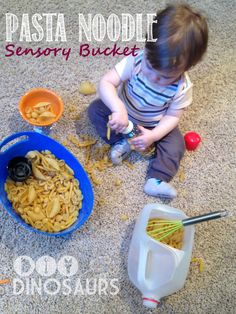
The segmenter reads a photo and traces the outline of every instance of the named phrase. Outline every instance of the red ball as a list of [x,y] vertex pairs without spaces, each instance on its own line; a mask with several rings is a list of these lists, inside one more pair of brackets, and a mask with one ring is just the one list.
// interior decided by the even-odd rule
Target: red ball
[[186,145],[186,149],[192,151],[190,150],[195,150],[197,148],[201,141],[201,139],[200,135],[194,132],[188,132],[184,135],[185,145]]

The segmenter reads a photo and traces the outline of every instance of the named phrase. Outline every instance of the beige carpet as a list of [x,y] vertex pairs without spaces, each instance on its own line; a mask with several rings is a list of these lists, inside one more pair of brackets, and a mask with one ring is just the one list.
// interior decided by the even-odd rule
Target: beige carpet
[[[62,256],[70,255],[77,259],[79,267],[75,276],[71,277],[72,283],[80,277],[83,285],[86,278],[118,279],[119,293],[115,295],[65,295],[61,293],[54,295],[42,294],[27,295],[25,291],[19,295],[14,295],[12,283],[0,286],[0,312],[5,314],[16,313],[30,314],[35,313],[150,313],[143,308],[140,293],[129,281],[127,274],[127,256],[134,223],[141,209],[148,203],[162,201],[143,194],[143,187],[147,162],[134,154],[130,160],[135,164],[133,171],[125,165],[111,168],[96,175],[103,184],[94,187],[95,203],[93,214],[84,227],[67,239],[57,238],[49,238],[28,232],[15,223],[1,206],[0,211],[0,279],[19,277],[13,269],[13,260],[22,255],[27,255],[35,261],[42,256],[50,255],[58,262]],[[59,93],[65,102],[65,113],[51,134],[63,141],[68,134],[82,133],[97,137],[93,128],[88,121],[85,111],[93,96],[82,97],[77,89],[82,81],[88,80],[98,83],[101,75],[115,64],[121,58],[117,57],[93,57],[83,58],[78,56],[78,44],[77,13],[91,14],[102,13],[105,17],[112,13],[141,13],[146,14],[164,6],[164,1],[100,1],[66,1],[50,0],[44,1],[10,0],[1,4],[1,72],[0,98],[1,102],[0,127],[0,140],[17,131],[30,130],[29,125],[22,121],[17,109],[18,101],[26,91],[37,86],[47,87]],[[236,173],[235,152],[236,147],[235,136],[236,97],[235,88],[235,33],[233,28],[235,24],[235,0],[187,1],[205,12],[209,18],[210,36],[209,50],[204,61],[189,73],[195,85],[194,92],[194,102],[186,112],[181,122],[180,127],[183,133],[193,129],[201,135],[203,141],[197,152],[187,152],[183,160],[180,171],[185,173],[185,179],[178,174],[172,182],[178,191],[178,197],[169,205],[183,210],[189,216],[217,210],[226,209],[233,215],[235,210]],[[197,265],[191,265],[189,274],[184,289],[164,299],[162,305],[153,313],[192,313],[196,314],[223,313],[235,313],[236,304],[235,299],[235,218],[228,219],[197,225],[193,257],[202,257],[204,262],[204,271],[200,274]],[[68,62],[61,58],[5,57],[5,15],[8,11],[20,17],[22,13],[64,13],[66,18],[67,43],[19,43],[19,36],[14,40],[14,44],[25,47],[72,47],[72,53]],[[46,280],[35,271],[30,278]],[[75,154],[82,160],[84,152],[74,149]],[[64,278],[58,272],[51,277],[60,281]],[[114,184],[117,179],[123,180],[120,188],[115,188]],[[112,44],[105,39],[100,46],[104,48]],[[80,113],[81,118],[76,123],[72,117]],[[76,105],[76,112],[69,112],[70,105]],[[105,204],[101,204],[101,199],[106,199]],[[98,47],[98,43],[92,42],[93,46]],[[129,42],[130,47],[136,43]]]

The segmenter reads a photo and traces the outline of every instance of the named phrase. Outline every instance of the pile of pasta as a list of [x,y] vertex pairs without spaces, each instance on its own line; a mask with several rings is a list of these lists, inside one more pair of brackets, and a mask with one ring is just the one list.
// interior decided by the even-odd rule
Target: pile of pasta
[[25,182],[14,182],[8,177],[5,183],[5,190],[12,206],[25,222],[37,229],[47,232],[58,232],[68,228],[76,221],[82,205],[83,196],[79,187],[79,181],[75,179],[73,170],[62,160],[57,159],[50,151],[47,150],[43,151],[31,151],[27,153],[26,157],[30,159],[32,164],[32,174]]
[[53,119],[57,116],[56,115],[53,111],[53,108],[51,103],[47,102],[40,102],[38,103],[32,107],[29,106],[25,108],[25,113],[27,118],[33,123],[41,123],[45,122],[49,123],[50,121],[48,120],[55,120]]
[[[110,145],[104,145],[100,147],[94,147],[95,143],[96,145],[97,140],[91,138],[86,136],[79,136],[84,139],[82,141],[77,138],[78,137],[71,135],[67,135],[67,139],[77,147],[81,149],[81,148],[85,148],[84,168],[87,173],[92,181],[95,185],[100,185],[102,182],[98,180],[95,174],[94,170],[102,171],[106,170],[108,167],[112,167],[112,163],[109,159],[108,157],[108,153],[110,149]],[[62,142],[63,146],[64,145],[68,143]]]
[[[97,171],[101,172],[113,166],[112,162],[111,162],[109,157],[110,145],[107,144],[103,145],[97,144],[97,140],[87,135],[80,135],[80,139],[76,135],[69,134],[64,141],[61,142],[61,144],[71,151],[76,157],[78,152],[73,148],[79,149],[79,152],[83,151],[85,153],[81,156],[80,154],[80,162],[82,162],[84,168],[91,180],[94,185],[98,186],[104,183],[97,176]],[[133,170],[135,165],[127,160],[124,160],[123,163],[125,165],[129,168]],[[56,136],[51,136],[56,140],[60,142],[60,139]],[[73,111],[77,110],[71,105],[70,110]]]
[[[183,245],[183,240],[184,232],[183,228],[176,230],[175,232],[161,240],[159,241],[174,248],[178,249],[182,249]],[[158,219],[157,218],[153,219],[149,219],[148,224],[147,231],[151,231],[156,229],[155,225],[152,226],[152,221],[156,222],[157,221],[162,221],[162,219]],[[163,223],[162,226],[162,228],[169,225]],[[150,235],[152,238],[156,240],[154,235]]]

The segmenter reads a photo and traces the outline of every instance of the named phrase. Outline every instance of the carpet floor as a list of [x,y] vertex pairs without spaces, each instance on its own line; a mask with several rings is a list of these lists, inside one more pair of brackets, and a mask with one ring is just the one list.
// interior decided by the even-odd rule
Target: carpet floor
[[[127,273],[127,259],[129,246],[135,221],[143,207],[149,203],[163,203],[163,201],[144,194],[143,189],[148,161],[134,153],[129,160],[135,165],[133,170],[125,164],[95,173],[101,185],[94,185],[95,201],[93,213],[84,226],[67,238],[55,238],[42,236],[25,230],[10,217],[2,206],[0,206],[0,279],[11,278],[11,284],[0,284],[0,312],[5,314],[18,313],[100,313],[152,313],[142,306],[141,294],[130,282]],[[200,273],[196,264],[192,264],[184,288],[178,292],[165,298],[160,307],[153,313],[189,313],[198,314],[235,313],[235,273],[235,226],[236,156],[236,129],[235,125],[236,109],[235,81],[236,77],[235,54],[235,1],[206,0],[186,2],[203,11],[208,18],[210,33],[208,52],[203,61],[188,73],[194,84],[194,102],[185,112],[180,124],[180,128],[183,134],[191,130],[200,134],[203,142],[195,152],[186,152],[179,171],[172,183],[178,191],[178,197],[168,205],[182,210],[189,216],[225,209],[232,214],[228,218],[196,226],[193,257],[202,257],[205,270]],[[63,142],[69,134],[76,135],[87,134],[98,139],[98,146],[102,144],[87,117],[86,109],[95,96],[82,96],[78,91],[80,83],[87,80],[97,84],[104,73],[122,58],[118,56],[79,56],[79,48],[82,43],[78,39],[78,14],[101,13],[106,17],[112,13],[121,14],[152,13],[165,6],[165,1],[131,1],[72,0],[22,1],[11,0],[1,3],[0,16],[1,39],[0,94],[1,103],[0,126],[0,140],[14,133],[32,128],[22,120],[18,110],[18,103],[24,93],[34,87],[44,87],[56,91],[62,98],[65,104],[65,111],[62,118],[52,130],[51,135]],[[65,18],[67,42],[19,42],[22,13],[48,13],[63,13]],[[58,272],[49,277],[41,276],[35,269],[29,277],[20,277],[13,266],[17,258],[24,255],[29,257],[35,263],[40,257],[50,256],[58,263],[62,257],[71,256],[78,262],[78,268],[74,276],[69,277],[72,292],[61,284],[66,277]],[[30,55],[5,57],[6,50],[5,31],[5,16],[7,12],[14,13],[19,19],[19,28],[13,36],[14,49],[20,46],[25,48],[52,47],[71,48],[71,54],[68,61],[60,55],[36,58]],[[114,278],[120,291],[113,294],[97,290],[89,295],[85,290],[86,278],[96,280],[104,278],[110,283]],[[41,280],[43,284],[48,278],[55,279],[48,291],[30,293],[30,280]],[[89,46],[103,48],[114,45],[106,38],[101,42],[92,41]],[[85,151],[72,145],[70,148],[83,164]],[[80,292],[74,294],[74,286],[77,279],[81,280]],[[18,279],[18,288],[14,292],[13,279]],[[49,291],[56,291],[58,281],[62,286],[54,295]],[[136,43],[134,39],[127,44],[131,47]],[[125,47],[125,43],[118,41],[118,45]],[[118,179],[122,182],[120,186],[115,185]],[[142,47],[142,43],[138,43],[138,47]]]

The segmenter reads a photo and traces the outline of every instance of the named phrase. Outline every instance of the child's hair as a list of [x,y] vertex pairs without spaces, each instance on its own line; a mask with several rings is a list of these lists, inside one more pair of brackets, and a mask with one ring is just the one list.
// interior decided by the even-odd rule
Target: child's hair
[[157,13],[156,17],[153,19],[158,21],[152,24],[153,38],[157,39],[156,42],[146,41],[145,48],[147,58],[153,68],[162,71],[183,69],[184,72],[199,62],[206,51],[208,40],[208,28],[206,20],[201,14],[195,11],[186,4],[179,5],[169,5],[163,10]]

